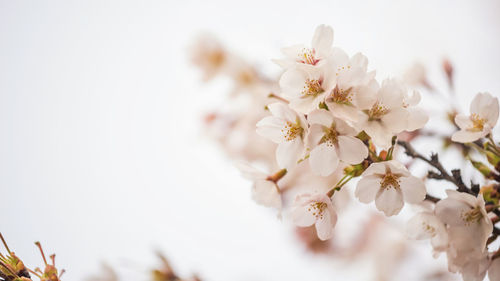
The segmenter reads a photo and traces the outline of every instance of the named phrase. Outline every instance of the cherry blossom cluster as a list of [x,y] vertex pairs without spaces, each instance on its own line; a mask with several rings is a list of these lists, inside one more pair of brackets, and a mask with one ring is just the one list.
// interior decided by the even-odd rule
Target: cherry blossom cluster
[[[368,59],[360,53],[350,56],[333,44],[333,29],[323,24],[316,29],[310,45],[295,45],[282,49],[283,58],[273,60],[283,69],[275,84],[258,75],[256,70],[216,44],[200,44],[195,55],[197,63],[207,73],[221,73],[234,79],[238,93],[247,92],[242,106],[227,116],[219,111],[207,116],[208,126],[232,157],[245,178],[253,182],[252,197],[258,204],[273,208],[299,227],[313,228],[320,241],[334,238],[337,218],[349,199],[349,190],[360,203],[374,203],[375,208],[387,217],[398,215],[407,203],[419,211],[407,223],[407,236],[416,239],[430,239],[435,258],[444,252],[447,256],[449,272],[459,272],[465,280],[481,280],[488,274],[490,280],[500,280],[500,252],[497,238],[500,234],[500,229],[495,225],[500,219],[500,148],[494,140],[493,131],[498,119],[498,99],[487,93],[477,93],[470,105],[470,115],[459,113],[453,102],[445,101],[441,109],[456,132],[449,135],[423,128],[432,127],[427,112],[420,108],[421,96],[417,88],[433,94],[435,99],[442,97],[427,78],[425,68],[417,63],[401,79],[391,78],[379,82],[375,77],[375,71],[368,71]],[[475,182],[465,185],[460,168],[448,171],[434,152],[428,157],[417,152],[409,142],[425,136],[444,143],[446,149],[451,148],[461,151],[463,167],[472,166]],[[427,176],[415,176],[410,170],[416,160],[427,164]],[[442,66],[448,80],[449,88],[453,90],[453,67],[446,59]],[[243,68],[253,74],[253,81],[236,79]],[[454,188],[434,186],[430,187],[430,180],[440,183],[448,182]],[[435,197],[435,188],[439,188],[444,198]],[[445,112],[447,104],[454,104],[449,112]],[[211,57],[224,57],[224,60],[210,60]],[[234,94],[232,107],[240,95]],[[236,68],[230,61],[240,61]]]

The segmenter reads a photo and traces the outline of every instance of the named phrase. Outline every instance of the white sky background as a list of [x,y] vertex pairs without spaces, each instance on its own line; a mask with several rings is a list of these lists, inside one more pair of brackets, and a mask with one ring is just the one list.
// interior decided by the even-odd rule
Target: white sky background
[[377,69],[378,78],[399,74],[416,59],[425,62],[436,81],[444,81],[438,68],[442,57],[448,56],[456,66],[458,95],[466,105],[477,91],[487,91],[500,96],[500,1],[260,1],[16,1],[4,1],[0,3],[0,230],[7,238],[11,246],[30,266],[41,262],[32,241],[42,240],[47,252],[57,252],[60,265],[69,270],[64,280],[78,280],[97,271],[99,262],[106,259],[114,264],[133,263],[137,270],[144,270],[154,262],[153,249],[162,248],[183,273],[198,272],[207,280],[344,280],[364,275],[355,267],[351,273],[334,273],[325,267],[326,261],[310,259],[296,243],[286,224],[281,223],[270,213],[252,202],[249,195],[249,184],[242,179],[215,145],[202,138],[200,122],[202,114],[220,104],[228,87],[223,81],[202,85],[199,71],[189,64],[186,48],[200,31],[210,31],[230,48],[264,68],[267,73],[279,73],[269,59],[279,56],[279,47],[310,41],[315,27],[323,22],[335,28],[335,44],[352,54],[360,50],[369,57],[371,69]]

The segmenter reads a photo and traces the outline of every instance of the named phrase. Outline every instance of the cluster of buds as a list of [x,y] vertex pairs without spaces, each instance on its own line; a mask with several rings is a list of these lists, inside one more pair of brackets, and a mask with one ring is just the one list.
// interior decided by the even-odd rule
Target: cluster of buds
[[2,234],[0,232],[0,238],[7,252],[5,255],[0,252],[0,277],[2,281],[32,281],[30,273],[37,277],[41,281],[60,281],[61,276],[64,274],[65,270],[61,270],[59,274],[55,264],[55,254],[50,255],[51,263],[50,265],[47,261],[40,242],[36,242],[35,244],[39,249],[44,262],[44,271],[37,267],[33,271],[25,266],[21,259],[16,256],[15,253],[10,250]]

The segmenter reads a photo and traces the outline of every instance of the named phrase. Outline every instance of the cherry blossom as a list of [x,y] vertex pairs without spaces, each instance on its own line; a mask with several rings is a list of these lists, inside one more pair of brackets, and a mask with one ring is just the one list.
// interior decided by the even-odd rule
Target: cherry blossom
[[290,100],[290,107],[300,113],[307,114],[313,110],[318,108],[320,103],[324,102],[326,95],[333,89],[335,80],[332,76],[333,72],[329,69],[325,68],[318,68],[307,70],[295,67],[288,70],[282,75],[279,82],[281,90],[284,96]]
[[482,253],[486,246],[487,240],[493,229],[492,223],[487,214],[485,207],[485,203],[481,194],[476,197],[469,194],[452,190],[446,190],[448,197],[439,201],[436,205],[436,214],[439,219],[448,226],[448,230],[450,234],[450,243],[455,248],[459,250],[477,250]]
[[398,81],[394,79],[385,79],[379,88],[376,83],[372,84],[368,87],[364,88],[359,92],[358,105],[361,110],[359,119],[354,125],[360,130],[364,130],[372,139],[375,144],[385,149],[390,148],[392,136],[403,131],[408,129],[415,129],[414,123],[422,124],[426,123],[419,120],[412,120],[410,128],[409,120],[410,114],[406,108],[410,105],[404,101],[408,98],[406,88]]
[[367,72],[368,59],[363,54],[359,53],[350,58],[348,56],[344,51],[338,48],[334,48],[331,60],[331,65],[329,65],[335,73],[335,86],[328,94],[325,99],[325,101],[329,109],[335,117],[341,118],[347,121],[357,121],[358,117],[357,99],[356,95],[360,88],[374,81],[375,71]]
[[323,65],[331,53],[333,38],[333,29],[329,26],[321,25],[316,28],[311,44],[310,48],[301,44],[299,44],[284,48],[280,51],[287,57],[284,59],[275,59],[274,62],[286,69],[293,67],[303,67],[305,68],[319,66]]
[[403,165],[394,160],[384,162],[374,163],[366,169],[357,185],[355,192],[355,196],[363,203],[369,203],[374,200],[378,210],[383,211],[386,216],[390,216],[398,214],[403,207],[405,202],[416,204],[421,202],[425,199],[426,191],[424,183],[419,179],[411,175]]
[[271,207],[276,209],[281,210],[282,204],[281,195],[280,190],[276,183],[270,176],[263,172],[253,167],[247,163],[239,162],[235,164],[245,178],[249,179],[253,182],[252,191],[252,199],[257,203],[266,207]]
[[498,98],[492,96],[488,93],[478,93],[473,100],[470,106],[470,115],[468,116],[461,114],[456,115],[455,122],[460,129],[452,135],[452,140],[456,142],[466,143],[475,141],[489,134],[498,121],[499,111],[499,107]]
[[431,244],[433,248],[435,253],[441,252],[446,250],[448,246],[448,236],[445,225],[441,222],[433,212],[429,211],[425,211],[417,214],[408,221],[407,228],[407,232],[410,237],[418,240],[427,239],[431,239]]
[[307,124],[305,119],[303,116],[296,113],[285,104],[281,103],[274,103],[267,106],[273,115],[264,118],[257,123],[257,133],[262,136],[266,137],[272,141],[279,144],[276,151],[276,157],[278,164],[281,168],[290,169],[294,167],[299,159],[303,156],[304,150],[304,139],[307,132]]
[[308,115],[308,121],[311,126],[309,132],[307,140],[308,146],[311,150],[309,160],[312,170],[316,173],[322,176],[327,176],[334,172],[338,165],[339,160],[349,164],[357,164],[363,161],[368,155],[368,149],[362,141],[354,137],[358,132],[342,120],[334,117],[330,112],[323,109],[319,109],[312,112]]
[[304,227],[310,226],[314,224],[319,238],[322,240],[326,240],[331,238],[333,234],[333,229],[337,221],[337,215],[331,200],[326,194],[318,193],[320,194],[306,194],[298,195],[294,203],[294,207],[292,211],[292,217],[293,221],[297,226]]

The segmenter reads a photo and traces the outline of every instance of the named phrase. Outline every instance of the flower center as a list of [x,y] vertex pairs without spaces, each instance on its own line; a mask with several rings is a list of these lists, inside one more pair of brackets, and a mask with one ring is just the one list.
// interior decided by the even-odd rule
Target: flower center
[[324,91],[321,84],[322,84],[322,80],[320,79],[306,79],[303,89],[302,93],[303,97],[313,96],[314,97],[323,92],[325,92]]
[[303,48],[301,53],[299,53],[299,57],[298,61],[305,64],[316,65],[319,61],[319,59],[316,59],[315,56],[315,50],[313,49]]
[[372,107],[370,110],[364,112],[369,116],[369,121],[371,121],[380,120],[382,116],[383,116],[389,112],[389,109],[388,109],[380,103],[378,102],[376,102]]
[[352,105],[352,94],[351,96],[352,91],[352,87],[345,90],[341,88],[339,89],[338,85],[331,91],[330,96],[330,100],[336,103],[348,105]]
[[437,235],[436,234],[436,229],[432,226],[425,222],[422,222],[422,227],[425,232],[431,234],[433,236]]
[[324,128],[324,134],[320,141],[320,145],[321,143],[325,143],[329,146],[333,146],[337,143],[338,139],[338,135],[339,135],[335,128],[335,124],[331,124],[333,125],[329,128]]
[[389,188],[399,189],[400,187],[400,185],[399,176],[396,175],[389,171],[390,172],[386,172],[380,183],[381,187],[384,189],[391,189]]
[[471,114],[470,118],[473,123],[473,127],[470,129],[473,131],[482,131],[486,122],[486,119],[480,117],[478,114],[474,113],[472,114]]
[[285,140],[287,141],[291,141],[295,139],[295,138],[299,136],[301,137],[303,133],[304,130],[299,124],[295,123],[295,124],[289,121],[287,121],[284,128],[281,131],[284,135]]
[[324,202],[311,202],[308,209],[308,211],[313,213],[311,214],[317,218],[315,219],[323,219],[324,214],[324,210],[327,208],[327,204]]
[[468,211],[463,211],[461,215],[462,218],[466,225],[468,226],[475,222],[479,222],[483,217],[483,214],[482,214],[479,206],[477,206]]

